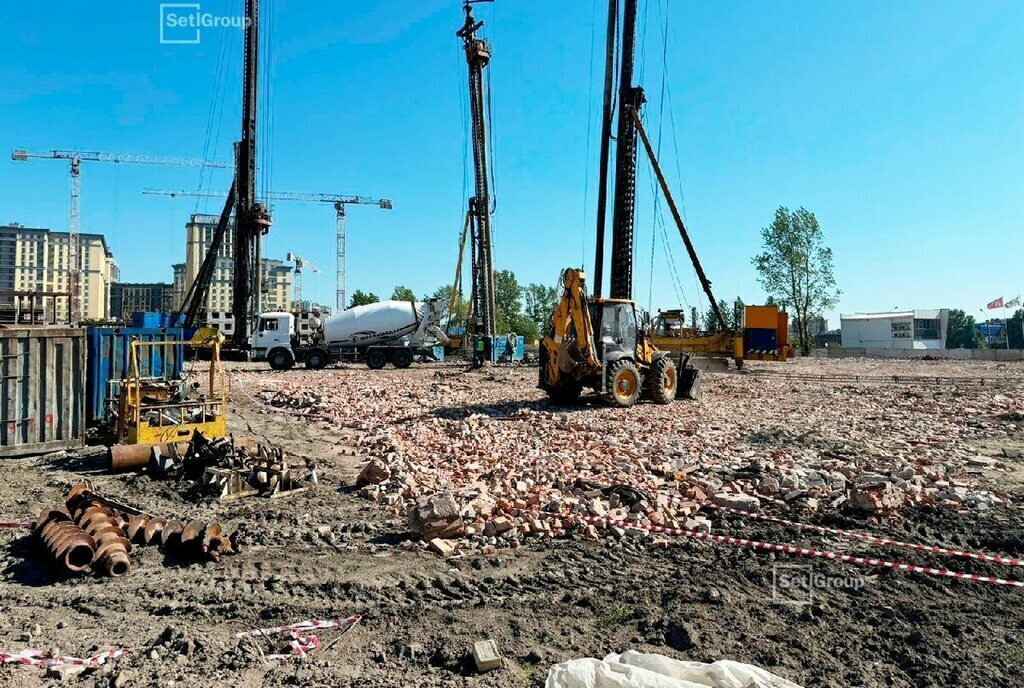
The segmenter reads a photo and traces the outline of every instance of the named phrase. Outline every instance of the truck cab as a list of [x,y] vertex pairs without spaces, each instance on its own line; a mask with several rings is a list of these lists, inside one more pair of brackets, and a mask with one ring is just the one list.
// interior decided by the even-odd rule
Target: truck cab
[[295,361],[295,353],[293,349],[293,337],[295,329],[295,318],[291,313],[283,312],[267,312],[261,314],[250,341],[253,360],[259,361],[264,360],[268,361],[272,369],[283,370],[291,367]]

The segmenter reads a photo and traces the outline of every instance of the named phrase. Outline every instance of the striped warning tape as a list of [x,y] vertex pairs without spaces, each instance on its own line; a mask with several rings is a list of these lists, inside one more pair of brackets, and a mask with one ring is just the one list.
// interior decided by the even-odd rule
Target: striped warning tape
[[276,654],[266,655],[265,659],[278,660],[289,659],[293,657],[304,657],[310,652],[320,647],[320,642],[316,635],[303,636],[300,632],[304,632],[320,629],[339,629],[342,633],[348,630],[362,619],[362,615],[354,615],[349,617],[326,620],[312,619],[284,626],[249,630],[236,633],[235,638],[258,636],[266,636],[276,634],[289,634],[292,638],[290,645],[292,654]]
[[626,529],[641,530],[667,535],[692,537],[696,539],[742,546],[752,549],[775,551],[860,565],[893,569],[981,582],[1014,587],[1024,587],[1024,581],[1011,580],[901,563],[884,560],[837,553],[825,550],[818,550],[780,544],[698,532],[677,528],[650,525],[598,517],[542,512],[546,516],[589,523],[606,527],[615,526]]
[[[1012,566],[1024,566],[1024,560],[963,550],[959,550],[937,546],[903,541],[851,531],[789,520],[755,512],[720,505],[704,500],[687,500],[678,495],[654,490],[678,502],[694,502],[703,507],[718,511],[780,524],[796,528],[884,545],[900,547],[937,554],[952,556]],[[615,481],[613,485],[619,485],[636,490],[647,489],[627,482]]]
[[119,649],[113,649],[86,659],[54,655],[48,652],[30,649],[26,649],[16,654],[0,653],[0,664],[19,664],[45,667],[76,666],[99,666],[128,654],[129,650]]

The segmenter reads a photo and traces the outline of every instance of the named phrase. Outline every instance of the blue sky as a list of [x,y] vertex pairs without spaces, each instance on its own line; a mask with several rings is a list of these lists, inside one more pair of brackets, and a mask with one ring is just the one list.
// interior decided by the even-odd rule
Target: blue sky
[[[762,300],[750,260],[777,205],[804,206],[816,213],[835,252],[842,312],[951,306],[977,312],[988,300],[1024,291],[1019,267],[1024,247],[1024,10],[1022,2],[699,2],[687,0],[641,0],[640,76],[648,95],[646,119],[673,188],[681,193],[689,228],[718,296]],[[362,194],[392,198],[394,211],[354,207],[349,212],[349,286],[387,295],[400,282],[423,294],[452,279],[465,203],[465,65],[455,34],[463,15],[456,0],[263,0],[270,83],[262,107],[262,189]],[[160,45],[158,3],[143,0],[85,3],[4,3],[0,13],[0,136],[4,148],[76,148],[121,153],[229,158],[238,129],[241,36],[237,29],[204,29],[200,45]],[[476,10],[495,49],[492,63],[497,211],[495,263],[527,282],[555,283],[561,267],[582,264],[591,271],[605,0],[499,0]],[[170,265],[184,256],[184,222],[193,210],[218,212],[219,202],[142,196],[142,188],[227,190],[226,171],[93,164],[83,166],[82,230],[107,234],[126,281],[171,280]],[[68,173],[62,162],[0,162],[0,221],[67,229]],[[278,204],[267,250],[273,258],[294,251],[321,265],[325,273],[306,280],[305,293],[333,301],[334,219],[330,206]],[[635,295],[641,306],[675,307],[681,303],[655,216],[650,171],[641,156]],[[686,305],[705,303],[669,215],[663,214]],[[239,15],[241,0],[204,0],[203,11]]]

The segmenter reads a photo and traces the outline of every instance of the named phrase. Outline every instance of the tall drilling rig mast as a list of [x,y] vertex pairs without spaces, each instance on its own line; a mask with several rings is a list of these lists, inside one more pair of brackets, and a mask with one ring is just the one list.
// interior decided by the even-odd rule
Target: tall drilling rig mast
[[242,129],[241,139],[237,146],[235,184],[235,226],[233,252],[234,268],[233,296],[234,344],[239,347],[247,346],[251,330],[253,314],[262,310],[260,301],[262,237],[269,229],[271,221],[265,206],[256,202],[255,193],[259,25],[259,0],[246,0],[243,74]]
[[637,159],[637,133],[632,112],[638,113],[645,100],[642,87],[633,85],[637,11],[637,0],[624,0],[617,125],[615,179],[612,227],[612,250],[609,297],[615,299],[632,299],[634,235]]
[[489,43],[477,37],[476,32],[483,26],[483,22],[474,20],[472,9],[473,4],[492,0],[465,0],[465,23],[456,35],[463,39],[468,68],[472,144],[474,163],[474,196],[470,198],[467,214],[470,226],[472,261],[472,334],[491,338],[495,333],[495,286],[492,247],[490,194],[486,128],[487,114],[484,96],[484,69],[490,61],[491,53]]

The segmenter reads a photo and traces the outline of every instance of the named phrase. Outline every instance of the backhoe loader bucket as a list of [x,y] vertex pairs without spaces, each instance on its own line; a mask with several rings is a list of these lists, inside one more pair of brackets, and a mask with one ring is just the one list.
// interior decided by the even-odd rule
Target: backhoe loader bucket
[[678,371],[678,382],[676,392],[676,398],[679,399],[701,400],[703,392],[702,387],[702,371],[693,367],[687,366]]

